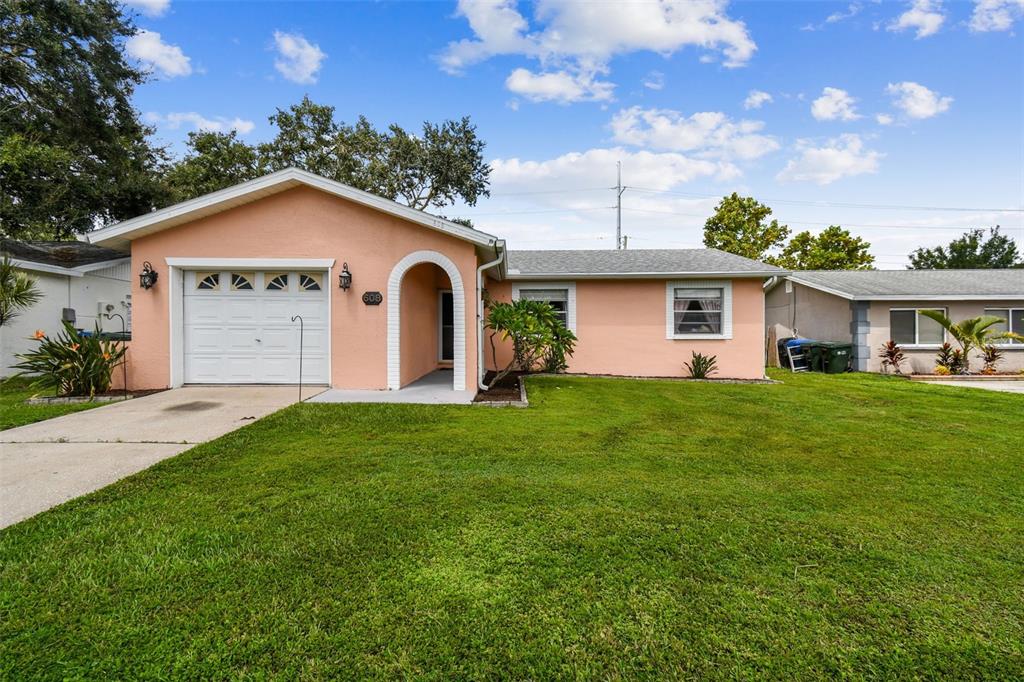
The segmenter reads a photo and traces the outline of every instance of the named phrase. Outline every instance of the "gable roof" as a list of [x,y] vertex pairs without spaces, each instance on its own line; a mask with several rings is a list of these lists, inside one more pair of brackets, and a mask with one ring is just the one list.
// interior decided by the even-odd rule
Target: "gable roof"
[[122,252],[79,241],[19,241],[5,238],[0,240],[0,251],[9,256],[16,266],[25,269],[79,276],[85,273],[128,260],[131,256]]
[[481,246],[495,246],[500,240],[494,236],[450,221],[297,168],[289,168],[186,201],[166,207],[138,217],[95,230],[87,235],[91,243],[114,248],[127,249],[129,242],[133,239],[224,211],[298,186],[308,186]]
[[764,263],[715,249],[626,249],[608,250],[508,250],[507,255],[507,279],[530,279],[567,277],[580,278],[660,278],[727,275],[733,277],[767,277],[785,275],[786,271]]
[[1024,269],[977,269],[973,270],[897,270],[857,271],[796,271],[786,277],[792,281],[850,300],[970,300],[1015,299],[1024,300]]

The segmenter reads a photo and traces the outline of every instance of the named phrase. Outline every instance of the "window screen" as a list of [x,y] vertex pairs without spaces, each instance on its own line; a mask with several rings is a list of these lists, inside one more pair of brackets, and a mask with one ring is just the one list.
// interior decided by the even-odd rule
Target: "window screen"
[[890,311],[890,333],[892,340],[901,345],[914,345],[916,342],[916,334],[915,330],[917,311],[912,310],[894,310]]
[[558,317],[564,326],[568,327],[568,289],[521,289],[519,294],[521,299],[547,302],[554,308]]
[[722,334],[722,326],[723,289],[717,288],[696,289],[682,288],[676,288],[674,292],[674,304],[673,309],[674,315],[673,326],[676,334]]

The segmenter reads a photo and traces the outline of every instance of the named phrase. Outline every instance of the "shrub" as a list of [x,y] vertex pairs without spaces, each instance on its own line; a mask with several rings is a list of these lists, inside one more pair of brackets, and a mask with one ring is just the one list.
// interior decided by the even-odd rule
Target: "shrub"
[[962,349],[955,349],[947,342],[942,344],[936,355],[936,362],[935,373],[943,375],[958,374],[965,374],[967,370]]
[[98,323],[92,335],[83,335],[68,322],[63,322],[64,329],[53,339],[38,331],[33,338],[39,342],[38,348],[28,353],[18,355],[19,363],[13,366],[21,371],[18,376],[27,375],[35,376],[35,380],[29,385],[33,388],[53,388],[61,396],[89,396],[105,392],[110,388],[112,371],[124,358],[126,347],[118,342],[100,340]]
[[[511,303],[489,301],[487,327],[490,331],[489,338],[496,372],[488,387],[492,387],[514,370],[532,371],[539,366],[548,371],[563,371],[566,366],[566,358],[572,355],[576,339],[575,335],[563,325],[554,308],[546,302],[522,299]],[[498,363],[495,336],[505,340],[511,340],[513,349],[513,359],[502,369]]]
[[883,344],[880,351],[882,359],[882,364],[883,371],[887,372],[889,367],[893,368],[896,375],[902,375],[901,364],[905,359],[904,353],[898,344],[894,340],[890,340]]
[[994,345],[990,344],[982,347],[982,357],[984,365],[981,373],[990,375],[997,373],[997,364],[1002,360],[1003,354],[1002,350]]
[[699,379],[704,379],[708,377],[717,370],[717,356],[706,356],[700,353],[692,352],[692,358],[691,362],[684,362],[684,366],[688,373],[690,378]]

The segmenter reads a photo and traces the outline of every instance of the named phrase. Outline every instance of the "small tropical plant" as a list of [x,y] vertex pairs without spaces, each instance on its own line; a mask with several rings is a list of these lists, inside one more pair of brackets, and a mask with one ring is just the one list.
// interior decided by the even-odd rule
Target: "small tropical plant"
[[4,256],[0,262],[0,327],[10,321],[22,311],[34,305],[42,296],[34,279],[16,267],[8,256]]
[[[487,326],[493,361],[496,371],[488,385],[490,389],[513,371],[532,371],[538,367],[551,371],[563,371],[566,366],[566,358],[573,354],[576,338],[572,331],[565,327],[554,308],[546,302],[522,299],[514,302],[489,301]],[[503,367],[498,364],[496,338],[511,341],[513,352],[512,360]]]
[[905,361],[905,356],[900,346],[893,340],[889,340],[881,346],[880,352],[882,360],[881,364],[884,372],[888,372],[888,368],[893,368],[895,374],[902,375],[901,363]]
[[697,379],[706,379],[717,370],[717,356],[709,356],[693,351],[691,362],[683,362],[690,378]]
[[996,341],[1006,339],[1024,341],[1024,336],[1011,332],[999,332],[992,329],[994,325],[1007,321],[997,316],[985,315],[979,317],[969,318],[955,323],[940,311],[936,310],[922,310],[918,313],[939,323],[959,344],[963,360],[963,373],[969,373],[970,351],[977,349],[982,349]]
[[966,371],[962,349],[954,349],[950,343],[946,342],[940,348],[936,355],[936,362],[935,373],[943,375],[958,374],[962,374]]
[[992,344],[990,344],[982,347],[982,357],[984,364],[982,371],[983,374],[991,375],[997,373],[997,364],[1003,359],[1003,350]]
[[20,370],[19,376],[28,375],[36,377],[30,387],[54,389],[60,396],[89,396],[105,392],[110,388],[112,370],[123,361],[126,348],[122,343],[101,340],[98,323],[92,335],[85,335],[76,330],[70,322],[64,322],[62,331],[51,339],[40,329],[32,338],[39,342],[37,349],[17,356],[21,361],[13,367]]

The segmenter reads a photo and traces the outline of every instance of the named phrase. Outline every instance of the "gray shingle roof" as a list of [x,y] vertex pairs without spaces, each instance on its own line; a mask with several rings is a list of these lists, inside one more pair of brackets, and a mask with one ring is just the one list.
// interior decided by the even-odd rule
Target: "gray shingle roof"
[[79,241],[19,241],[3,238],[0,242],[0,251],[9,255],[13,259],[67,268],[71,268],[129,257],[129,254]]
[[1024,269],[991,269],[987,270],[916,270],[842,271],[800,271],[792,273],[791,279],[819,288],[829,289],[852,298],[863,299],[901,297],[906,298],[943,296],[950,297],[1016,296],[1024,300]]
[[760,274],[767,276],[785,274],[783,270],[760,262],[715,249],[637,250],[509,250],[507,267],[509,279],[548,276],[638,276],[649,275],[653,277],[684,275],[707,275],[726,274],[755,276]]

